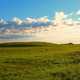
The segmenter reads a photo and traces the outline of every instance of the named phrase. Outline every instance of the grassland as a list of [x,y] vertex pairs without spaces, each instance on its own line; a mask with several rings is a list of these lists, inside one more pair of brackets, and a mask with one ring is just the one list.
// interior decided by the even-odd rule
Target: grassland
[[75,45],[71,44],[55,44],[34,42],[30,42],[28,43],[10,43],[0,44],[0,80],[80,80],[80,45],[76,44]]

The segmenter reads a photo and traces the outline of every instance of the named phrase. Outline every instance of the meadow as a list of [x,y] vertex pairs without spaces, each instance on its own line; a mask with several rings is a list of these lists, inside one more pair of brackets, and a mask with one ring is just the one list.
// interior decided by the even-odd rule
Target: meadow
[[8,43],[0,44],[0,80],[80,80],[80,45],[78,44],[74,44],[68,43],[70,44],[54,44],[42,42],[30,42],[26,43]]

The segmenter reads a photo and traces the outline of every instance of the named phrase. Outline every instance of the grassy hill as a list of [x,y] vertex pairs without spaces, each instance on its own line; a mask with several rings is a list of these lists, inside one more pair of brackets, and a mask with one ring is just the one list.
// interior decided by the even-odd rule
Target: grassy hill
[[8,43],[0,43],[0,47],[31,47],[34,46],[32,47],[38,46],[36,47],[41,46],[53,46],[53,44],[52,43],[40,42],[10,42]]
[[13,43],[4,43],[0,44],[0,80],[80,80],[80,45],[78,44],[54,44],[42,42],[32,42],[22,43],[24,42],[20,43],[21,42],[15,43],[15,42]]

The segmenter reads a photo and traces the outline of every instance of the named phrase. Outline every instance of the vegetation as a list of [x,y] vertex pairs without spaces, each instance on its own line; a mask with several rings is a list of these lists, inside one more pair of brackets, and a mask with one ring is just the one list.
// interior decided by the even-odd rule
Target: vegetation
[[30,42],[28,43],[8,43],[0,44],[0,80],[80,80],[80,45],[78,44],[56,44],[36,42]]

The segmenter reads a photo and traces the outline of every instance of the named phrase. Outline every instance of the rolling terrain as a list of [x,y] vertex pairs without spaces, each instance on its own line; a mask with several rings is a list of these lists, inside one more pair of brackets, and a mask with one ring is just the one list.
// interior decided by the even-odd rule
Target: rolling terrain
[[0,80],[80,80],[80,45],[78,44],[54,44],[42,42],[26,42],[26,43],[21,42],[15,43],[15,42],[13,43],[4,43],[0,44]]

